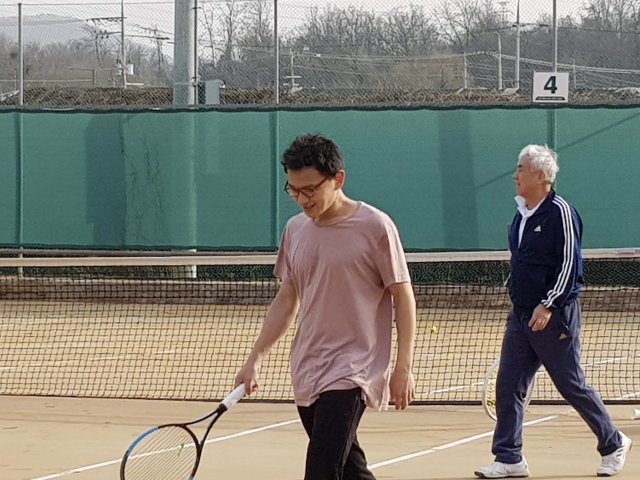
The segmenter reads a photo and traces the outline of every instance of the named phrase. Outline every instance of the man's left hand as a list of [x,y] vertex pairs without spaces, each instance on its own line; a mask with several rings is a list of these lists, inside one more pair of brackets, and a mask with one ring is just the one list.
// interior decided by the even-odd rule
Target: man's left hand
[[391,376],[390,383],[390,390],[391,400],[395,405],[395,410],[404,410],[414,398],[414,378],[412,372],[394,370]]

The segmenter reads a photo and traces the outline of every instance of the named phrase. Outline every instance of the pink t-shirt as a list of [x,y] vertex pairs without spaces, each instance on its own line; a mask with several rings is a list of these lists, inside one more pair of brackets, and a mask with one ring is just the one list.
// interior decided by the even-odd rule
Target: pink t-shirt
[[302,212],[289,220],[283,234],[274,272],[284,282],[292,282],[300,300],[297,328],[291,351],[291,371],[295,402],[301,406],[310,406],[323,391],[361,387],[368,407],[382,409],[388,406],[393,320],[392,295],[385,289],[394,283],[411,282],[403,249],[394,223],[386,214],[371,206],[361,202],[354,214],[334,225],[319,226]]

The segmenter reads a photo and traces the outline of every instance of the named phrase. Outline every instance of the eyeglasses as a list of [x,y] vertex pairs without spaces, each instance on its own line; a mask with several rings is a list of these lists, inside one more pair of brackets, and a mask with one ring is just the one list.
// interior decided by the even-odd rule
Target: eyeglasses
[[311,199],[319,188],[321,186],[328,180],[331,178],[327,176],[322,181],[315,185],[298,189],[291,186],[287,181],[284,186],[284,191],[290,196],[295,199],[299,199],[298,198],[301,193],[306,199]]

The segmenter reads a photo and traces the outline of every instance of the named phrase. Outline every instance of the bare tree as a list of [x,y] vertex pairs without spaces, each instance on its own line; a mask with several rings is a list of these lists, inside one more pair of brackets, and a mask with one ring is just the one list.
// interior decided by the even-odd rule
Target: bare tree
[[15,86],[15,80],[17,77],[17,44],[8,37],[4,33],[0,33],[0,93],[10,90],[14,90]]
[[422,6],[412,4],[407,7],[401,7],[395,8],[384,18],[381,31],[384,42],[384,51],[393,55],[409,56],[414,55],[427,55],[434,51],[437,46],[438,38],[437,27],[431,23],[430,17]]
[[244,35],[239,39],[238,43],[242,50],[241,56],[245,60],[260,58],[273,55],[273,47],[274,43],[273,32],[273,9],[271,0],[253,0],[247,4],[246,17],[246,21]]
[[305,46],[311,51],[317,53],[346,54],[350,55],[365,54],[377,54],[378,28],[375,14],[360,7],[353,6],[343,9],[333,6],[322,9],[315,7],[310,8],[303,23],[297,30],[295,39],[290,39],[290,44],[294,44],[299,48]]
[[[571,32],[575,34],[576,49],[586,65],[605,67],[613,67],[623,69],[640,69],[640,0],[588,0],[583,8],[582,22],[578,31]],[[622,85],[627,86],[631,83],[626,76],[616,78],[615,72],[611,72],[608,79],[601,76],[600,81],[603,86]],[[593,47],[588,49],[587,42]],[[637,81],[632,83],[637,86]]]
[[583,25],[603,29],[612,29],[620,32],[627,29],[637,27],[640,13],[640,0],[589,0],[584,6],[585,13],[583,20]]
[[434,10],[434,17],[439,27],[442,38],[446,40],[454,50],[461,53],[468,50],[472,35],[477,32],[500,28],[502,24],[501,15],[493,0],[446,0],[444,4]]
[[203,3],[200,17],[201,21],[201,27],[203,27],[203,32],[199,41],[204,43],[206,47],[210,52],[211,57],[208,63],[213,68],[217,62],[216,47],[216,39],[215,35],[217,22],[216,19],[216,14],[214,8],[214,4],[208,3]]
[[242,0],[226,0],[222,2],[206,2],[202,4],[201,19],[200,26],[202,30],[200,42],[203,42],[210,54],[210,59],[206,62],[211,69],[221,60],[236,61],[238,46],[246,28],[247,20],[247,14],[250,8],[256,9],[255,3],[265,3],[264,1],[256,0],[249,4]]
[[222,27],[223,42],[223,55],[227,61],[231,61],[235,60],[236,45],[240,36],[241,36],[246,25],[247,4],[240,0],[226,0],[221,6],[220,26]]
[[248,4],[247,13],[249,21],[247,36],[253,37],[261,44],[273,45],[273,4],[271,0],[253,0]]

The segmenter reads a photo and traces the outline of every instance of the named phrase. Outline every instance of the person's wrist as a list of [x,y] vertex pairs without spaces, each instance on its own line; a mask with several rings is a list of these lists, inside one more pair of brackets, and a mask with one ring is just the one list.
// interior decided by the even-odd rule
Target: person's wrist
[[402,365],[398,366],[398,364],[395,368],[393,373],[402,374],[409,374],[411,371],[411,367],[406,365]]

